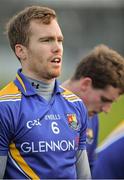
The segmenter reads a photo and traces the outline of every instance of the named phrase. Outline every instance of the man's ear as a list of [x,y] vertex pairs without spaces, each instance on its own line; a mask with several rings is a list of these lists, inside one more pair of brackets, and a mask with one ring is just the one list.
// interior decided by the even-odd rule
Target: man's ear
[[84,91],[89,90],[87,89],[91,88],[92,84],[92,79],[89,77],[84,77],[80,79],[81,83],[81,90]]
[[26,59],[26,47],[20,44],[16,44],[15,47],[15,53],[16,55],[21,61]]

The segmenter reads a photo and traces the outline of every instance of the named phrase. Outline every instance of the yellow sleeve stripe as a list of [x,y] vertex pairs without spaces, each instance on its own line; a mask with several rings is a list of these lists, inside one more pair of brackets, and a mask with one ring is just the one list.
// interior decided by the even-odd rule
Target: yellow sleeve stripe
[[62,95],[63,97],[68,100],[72,102],[79,101],[81,101],[81,99],[70,91],[66,90],[62,93]]
[[21,99],[21,94],[12,94],[14,95],[10,94],[12,95],[8,94],[6,95],[0,96],[0,101],[3,100],[8,100],[15,99],[13,100],[20,99]]
[[72,92],[68,91],[65,91],[61,94],[68,95],[72,95]]
[[64,91],[62,93],[63,97],[68,98],[72,99],[71,98],[77,99],[81,99],[79,97],[72,92],[65,88],[61,86],[60,86]]
[[14,143],[10,145],[10,152],[12,157],[20,167],[25,173],[26,174],[33,180],[40,180],[40,179],[36,174],[29,166],[20,154],[20,153],[16,147]]
[[26,93],[26,88],[22,80],[18,74],[16,76],[23,88]]
[[68,97],[64,96],[64,98],[70,101],[74,101],[72,102],[76,101],[80,101],[82,100],[74,96],[72,97]]

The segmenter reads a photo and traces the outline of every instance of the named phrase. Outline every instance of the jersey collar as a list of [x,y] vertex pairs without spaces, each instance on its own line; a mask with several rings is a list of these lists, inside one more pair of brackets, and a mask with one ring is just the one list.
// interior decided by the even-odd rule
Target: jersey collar
[[[29,96],[37,94],[37,93],[34,87],[33,88],[30,82],[29,82],[25,76],[21,73],[21,69],[18,69],[16,76],[16,80],[15,78],[14,82],[19,89],[22,93],[23,94],[26,96]],[[59,86],[59,84],[57,80],[55,82],[54,94],[60,93],[59,94],[63,91]]]

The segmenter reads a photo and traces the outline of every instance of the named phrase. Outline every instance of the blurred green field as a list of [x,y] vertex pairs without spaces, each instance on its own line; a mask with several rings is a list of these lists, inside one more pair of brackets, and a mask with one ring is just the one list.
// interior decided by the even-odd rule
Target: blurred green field
[[111,110],[108,114],[102,113],[99,115],[100,123],[99,121],[100,126],[99,133],[100,131],[99,136],[99,143],[102,142],[102,141],[121,121],[124,120],[124,96],[121,96],[117,102],[115,103],[113,103]]

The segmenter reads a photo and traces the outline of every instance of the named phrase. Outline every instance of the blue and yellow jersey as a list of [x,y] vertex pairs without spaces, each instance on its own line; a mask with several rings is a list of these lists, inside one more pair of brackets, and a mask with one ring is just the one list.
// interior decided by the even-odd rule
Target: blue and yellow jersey
[[75,165],[76,161],[76,154],[77,150],[82,150],[86,148],[86,141],[87,115],[87,111],[84,105],[80,99],[75,95],[59,86],[57,81],[56,81],[54,90],[54,94],[49,102],[37,94],[35,90],[28,81],[23,74],[19,70],[17,74],[16,79],[8,84],[5,88],[0,91],[0,156],[8,156],[7,164],[4,178],[7,179],[61,179],[76,179],[76,169]]
[[97,160],[96,160],[93,172],[93,178],[96,179],[124,179],[124,154],[123,156],[124,150],[124,121],[122,121],[110,134],[104,141],[97,149]]

